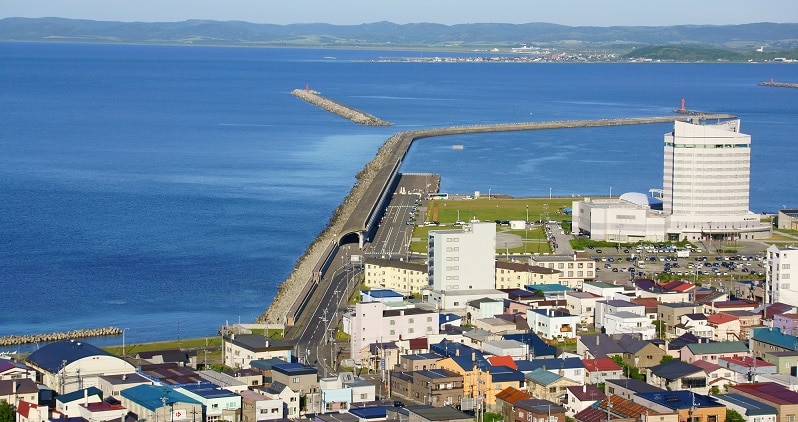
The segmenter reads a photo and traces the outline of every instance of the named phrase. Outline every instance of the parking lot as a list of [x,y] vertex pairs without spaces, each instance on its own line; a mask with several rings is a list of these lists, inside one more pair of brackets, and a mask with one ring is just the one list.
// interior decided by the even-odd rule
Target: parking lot
[[654,278],[659,274],[666,273],[676,278],[680,278],[695,282],[707,277],[723,277],[741,279],[758,279],[764,277],[763,253],[749,254],[708,254],[704,252],[684,251],[680,252],[675,249],[666,247],[638,248],[621,247],[601,248],[589,248],[587,252],[597,263],[597,279],[606,281],[625,280],[635,278]]

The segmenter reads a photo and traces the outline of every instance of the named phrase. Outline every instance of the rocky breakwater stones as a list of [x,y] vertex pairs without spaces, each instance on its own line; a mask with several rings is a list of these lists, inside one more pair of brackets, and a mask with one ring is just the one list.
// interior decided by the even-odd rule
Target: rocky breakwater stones
[[296,89],[292,91],[292,95],[316,106],[350,120],[356,123],[369,126],[392,126],[394,123],[387,122],[367,113],[355,109],[322,96],[317,91]]
[[50,342],[93,337],[122,335],[122,330],[117,327],[102,327],[104,328],[82,329],[65,332],[48,333],[44,334],[18,335],[12,335],[0,337],[0,346],[7,346],[25,344]]

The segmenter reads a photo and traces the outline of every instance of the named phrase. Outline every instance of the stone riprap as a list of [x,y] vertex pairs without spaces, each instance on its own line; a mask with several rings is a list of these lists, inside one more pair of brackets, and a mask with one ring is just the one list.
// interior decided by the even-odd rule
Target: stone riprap
[[59,332],[42,334],[20,335],[12,335],[0,337],[0,346],[7,346],[58,341],[94,337],[122,335],[122,329],[115,327],[102,327],[104,328],[82,329],[65,332]]
[[359,124],[370,126],[391,126],[394,124],[382,120],[372,115],[355,109],[322,96],[317,91],[296,89],[292,91],[293,95],[305,101],[330,112],[338,115]]

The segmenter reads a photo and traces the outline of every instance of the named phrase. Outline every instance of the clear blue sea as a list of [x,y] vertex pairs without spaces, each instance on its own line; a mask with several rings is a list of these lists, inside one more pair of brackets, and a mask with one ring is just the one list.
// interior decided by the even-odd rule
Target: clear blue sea
[[[431,127],[506,122],[590,119],[668,115],[685,98],[688,109],[735,114],[742,119],[742,131],[752,135],[751,210],[759,212],[798,205],[795,135],[798,131],[798,90],[758,87],[760,81],[798,82],[798,66],[786,64],[568,64],[379,62],[380,57],[420,57],[418,52],[0,43],[0,331],[0,335],[49,332],[111,325],[127,329],[128,343],[210,335],[227,322],[252,321],[268,306],[275,291],[355,182],[354,175],[371,159],[382,142],[397,131]],[[667,125],[441,137],[417,142],[402,171],[441,173],[443,191],[504,193],[517,196],[606,195],[662,187],[662,135],[672,129]],[[291,97],[290,90],[308,85],[327,96],[397,124],[393,127],[362,127]],[[90,341],[96,344],[121,343],[120,338]]]

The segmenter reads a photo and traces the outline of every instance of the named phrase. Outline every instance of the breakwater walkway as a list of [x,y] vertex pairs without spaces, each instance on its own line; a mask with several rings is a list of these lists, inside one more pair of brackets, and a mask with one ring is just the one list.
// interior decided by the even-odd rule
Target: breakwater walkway
[[788,88],[798,88],[798,83],[787,83],[770,81],[768,82],[762,82],[758,84],[761,86],[775,87]]
[[104,328],[82,329],[65,332],[59,332],[42,334],[20,335],[12,335],[0,337],[0,346],[9,346],[27,344],[48,342],[104,336],[114,336],[122,334],[122,330],[117,327],[102,327]]
[[382,120],[370,114],[360,111],[322,96],[316,91],[308,90],[294,89],[291,94],[309,103],[335,114],[348,119],[356,123],[369,126],[391,126],[394,124]]
[[330,257],[335,254],[345,238],[359,237],[361,247],[375,228],[379,218],[380,208],[391,194],[397,180],[401,163],[414,141],[424,138],[452,135],[500,132],[612,126],[667,123],[677,121],[721,120],[735,118],[734,115],[693,113],[658,117],[516,123],[466,126],[400,132],[387,139],[377,152],[376,156],[356,175],[357,181],[344,200],[334,212],[327,227],[309,246],[305,253],[298,261],[289,277],[281,284],[269,308],[258,318],[258,322],[277,323],[296,320],[302,308],[299,304],[304,303],[307,295],[317,291],[310,287],[319,283],[331,262]]

